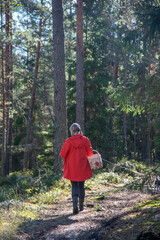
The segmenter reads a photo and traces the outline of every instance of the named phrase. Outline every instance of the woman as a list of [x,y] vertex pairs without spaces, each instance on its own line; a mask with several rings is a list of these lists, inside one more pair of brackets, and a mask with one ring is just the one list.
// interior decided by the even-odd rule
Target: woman
[[71,136],[70,138],[69,138],[65,141],[61,150],[60,156],[65,159],[63,169],[63,177],[70,180],[72,185],[72,189],[73,209],[73,214],[77,214],[78,212],[78,196],[79,198],[79,207],[80,211],[83,211],[83,204],[85,195],[85,191],[84,186],[85,180],[89,179],[92,175],[92,174],[87,157],[92,156],[93,152],[93,150],[90,142],[88,138],[82,135],[81,126],[77,123],[73,123],[70,128]]

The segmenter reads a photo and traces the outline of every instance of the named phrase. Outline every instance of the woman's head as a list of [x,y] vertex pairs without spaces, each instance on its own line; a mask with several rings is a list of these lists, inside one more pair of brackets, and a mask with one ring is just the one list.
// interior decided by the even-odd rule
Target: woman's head
[[77,133],[78,134],[83,134],[81,130],[81,128],[79,124],[78,123],[74,123],[70,126],[70,131],[72,136],[73,135]]

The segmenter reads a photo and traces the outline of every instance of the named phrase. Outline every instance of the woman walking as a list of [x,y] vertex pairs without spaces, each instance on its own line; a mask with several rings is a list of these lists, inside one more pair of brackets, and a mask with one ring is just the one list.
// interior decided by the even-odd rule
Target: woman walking
[[93,152],[93,150],[90,142],[88,138],[84,136],[83,135],[80,125],[77,123],[73,123],[70,128],[71,136],[70,138],[69,138],[65,141],[61,150],[60,156],[65,159],[63,169],[63,177],[70,180],[72,185],[72,189],[73,209],[73,214],[77,214],[78,212],[78,197],[79,199],[79,210],[83,212],[83,206],[85,194],[85,191],[84,186],[85,180],[89,179],[92,175],[92,174],[87,157],[92,156]]

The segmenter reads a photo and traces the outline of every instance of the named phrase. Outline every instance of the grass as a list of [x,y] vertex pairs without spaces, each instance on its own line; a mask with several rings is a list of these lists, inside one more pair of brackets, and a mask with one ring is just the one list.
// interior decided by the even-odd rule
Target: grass
[[40,218],[43,209],[54,203],[59,201],[62,196],[69,194],[70,188],[70,182],[63,179],[59,176],[54,176],[52,171],[48,170],[44,172],[37,175],[39,176],[34,175],[34,172],[29,171],[25,172],[16,172],[9,175],[8,178],[0,178],[0,239],[3,240],[9,239],[7,240],[18,239],[17,234],[19,226],[25,222],[35,220]]
[[62,197],[66,196],[69,194],[70,184],[69,182],[64,180],[65,179],[61,179],[61,180],[56,182],[54,186],[49,190],[45,192],[36,194],[33,196],[27,199],[25,198],[24,200],[20,201],[7,201],[2,204],[0,212],[1,217],[0,218],[0,239],[3,240],[10,239],[8,240],[14,239],[18,239],[17,237],[17,233],[19,226],[28,221],[32,221],[40,218],[42,214],[43,209],[48,207],[49,205],[59,201]]
[[142,209],[153,208],[151,209],[158,208],[160,207],[160,196],[155,196],[157,197],[154,197],[150,200],[146,202],[141,204],[140,206]]
[[38,219],[40,216],[40,210],[39,206],[35,206],[35,205],[22,202],[21,204],[19,203],[15,204],[15,205],[10,207],[9,209],[5,209],[1,210],[0,225],[0,238],[1,240],[12,239],[17,239],[17,232],[18,228],[22,223],[26,221]]
[[160,209],[159,211],[160,203],[160,196],[155,196],[157,197],[153,197],[149,200],[143,203],[138,205],[139,209],[138,210],[138,216],[141,220],[141,222],[139,223],[143,230],[144,229],[148,229],[153,230],[151,231],[158,234],[160,233],[159,228],[160,230]]

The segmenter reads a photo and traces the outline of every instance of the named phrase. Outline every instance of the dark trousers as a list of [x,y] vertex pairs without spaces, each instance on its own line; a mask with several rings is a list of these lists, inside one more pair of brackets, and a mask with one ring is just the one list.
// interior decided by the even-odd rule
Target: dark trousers
[[72,198],[75,197],[83,198],[84,200],[85,194],[85,190],[84,185],[85,181],[79,182],[71,181],[72,187]]

